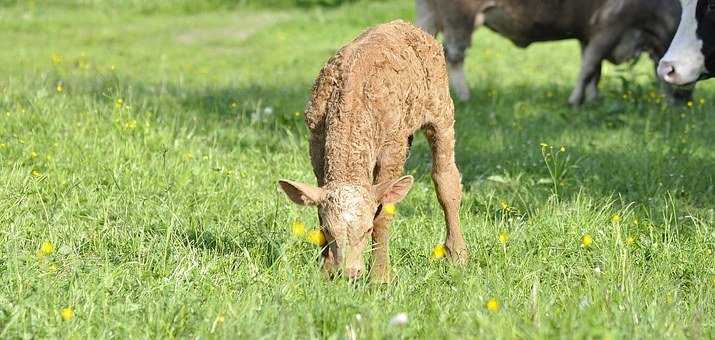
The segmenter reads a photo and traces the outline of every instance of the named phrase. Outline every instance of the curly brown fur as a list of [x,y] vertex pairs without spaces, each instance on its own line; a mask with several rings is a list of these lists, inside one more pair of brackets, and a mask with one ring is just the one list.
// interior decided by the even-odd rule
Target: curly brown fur
[[371,276],[380,281],[390,281],[390,263],[387,249],[390,217],[380,206],[384,204],[397,202],[405,196],[412,183],[411,176],[402,176],[411,137],[417,130],[424,130],[432,147],[434,165],[432,175],[447,224],[447,246],[454,259],[461,263],[466,263],[467,251],[459,226],[459,207],[461,196],[460,175],[454,161],[453,103],[449,94],[448,79],[442,48],[436,40],[413,25],[400,21],[394,21],[367,30],[337,52],[322,69],[315,83],[305,113],[305,119],[310,131],[310,156],[319,187],[288,181],[280,181],[284,191],[297,203],[318,205],[320,219],[330,245],[324,251],[326,271],[341,268],[351,277],[358,277],[363,269],[362,256],[368,236],[372,236],[374,252]]

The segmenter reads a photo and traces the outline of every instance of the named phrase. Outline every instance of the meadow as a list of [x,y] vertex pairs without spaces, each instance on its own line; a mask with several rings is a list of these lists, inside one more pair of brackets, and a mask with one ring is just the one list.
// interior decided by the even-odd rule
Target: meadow
[[[165,2],[149,11],[133,2],[65,4],[9,2],[0,7],[0,306],[0,338],[420,338],[715,338],[715,82],[699,84],[693,101],[682,107],[669,107],[660,96],[648,58],[631,65],[606,65],[600,101],[575,110],[565,104],[579,67],[578,44],[572,41],[538,44],[523,50],[485,29],[476,33],[466,66],[474,98],[456,105],[457,159],[463,178],[462,227],[472,255],[466,269],[431,255],[444,236],[443,218],[431,184],[429,148],[423,136],[417,136],[406,170],[418,180],[406,200],[399,204],[392,232],[393,283],[385,285],[324,279],[316,259],[320,249],[292,231],[297,220],[311,230],[318,223],[315,209],[294,206],[277,187],[279,177],[314,183],[302,113],[314,78],[328,57],[368,26],[398,18],[413,19],[412,1],[355,2],[332,8],[209,7],[189,10]],[[407,324],[389,324],[398,313],[407,313]]]

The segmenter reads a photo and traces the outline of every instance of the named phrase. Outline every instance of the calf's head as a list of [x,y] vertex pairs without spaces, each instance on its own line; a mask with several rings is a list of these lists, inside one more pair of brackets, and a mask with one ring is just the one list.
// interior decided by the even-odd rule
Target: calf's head
[[674,85],[688,85],[700,80],[715,77],[715,0],[680,0],[682,8],[681,21],[669,49],[659,63],[658,70],[659,76],[667,82]]
[[279,180],[280,187],[293,202],[300,205],[317,206],[322,230],[325,232],[328,243],[324,252],[325,258],[325,268],[331,272],[336,269],[341,269],[346,276],[352,279],[359,277],[365,269],[363,255],[373,230],[373,222],[383,204],[396,203],[405,197],[413,183],[413,177],[405,176],[395,180],[367,187],[345,183],[331,183],[323,187],[316,187],[308,184],[285,180]]

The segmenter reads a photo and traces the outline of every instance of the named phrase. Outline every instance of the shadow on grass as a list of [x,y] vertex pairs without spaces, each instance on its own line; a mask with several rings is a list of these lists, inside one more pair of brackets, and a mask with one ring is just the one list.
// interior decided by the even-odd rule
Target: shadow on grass
[[187,246],[221,254],[228,254],[232,253],[237,254],[243,249],[230,238],[224,235],[216,235],[214,232],[206,230],[187,229],[185,230],[177,231],[177,237]]
[[[684,108],[670,108],[655,103],[648,93],[655,91],[655,86],[646,87],[627,101],[622,99],[618,89],[612,86],[604,89],[598,102],[574,110],[565,104],[571,88],[557,85],[536,85],[525,83],[507,87],[494,83],[485,83],[473,88],[473,100],[456,104],[457,156],[466,190],[481,185],[492,175],[522,177],[533,182],[549,176],[539,149],[540,142],[559,143],[565,141],[574,160],[574,170],[566,177],[565,198],[582,190],[601,197],[621,196],[625,201],[640,202],[655,212],[665,204],[662,200],[668,194],[693,207],[706,207],[715,200],[715,186],[711,169],[715,169],[715,159],[702,151],[711,145],[715,131],[707,122],[711,120],[708,107],[689,111]],[[257,135],[250,147],[259,148],[265,152],[287,152],[283,144],[286,139],[303,139],[309,137],[301,116],[312,84],[306,82],[277,87],[254,85],[231,86],[156,84],[122,81],[111,77],[77,80],[79,89],[101,100],[110,102],[117,96],[128,98],[143,110],[153,110],[157,115],[175,117],[179,125],[236,123],[236,134],[251,133]],[[420,176],[429,176],[431,157],[424,138],[417,138],[406,168]],[[194,235],[186,239],[201,247],[214,247],[222,243],[209,236]],[[549,189],[539,189],[537,196],[542,203]],[[227,138],[226,147],[234,147]]]

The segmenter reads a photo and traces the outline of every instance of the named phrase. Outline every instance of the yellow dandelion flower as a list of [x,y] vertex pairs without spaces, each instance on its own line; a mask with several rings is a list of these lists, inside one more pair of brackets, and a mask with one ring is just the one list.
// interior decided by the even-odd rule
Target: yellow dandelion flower
[[32,170],[31,172],[31,176],[34,177],[41,177],[42,175],[42,173],[40,171],[36,170]]
[[581,247],[585,248],[589,248],[592,244],[593,240],[592,236],[588,234],[584,234],[581,239]]
[[59,93],[63,92],[64,88],[62,83],[58,83],[56,87],[56,91]]
[[73,319],[75,315],[73,308],[69,307],[65,307],[60,310],[60,313],[62,320],[67,321],[69,321]]
[[509,235],[507,231],[503,231],[499,233],[499,240],[501,244],[505,245],[509,240]]
[[231,102],[230,106],[232,107],[230,108],[235,108],[239,105],[238,104],[237,102]]
[[37,252],[37,255],[41,257],[50,255],[54,251],[54,247],[52,243],[49,241],[44,241]]
[[700,106],[703,106],[705,104],[705,100],[704,99],[700,99],[699,102]]
[[559,151],[563,153],[564,152],[566,152],[566,150],[565,146],[561,146]]
[[634,236],[628,236],[626,239],[626,243],[629,247],[630,246],[634,244],[636,240]]
[[509,205],[506,201],[502,200],[501,202],[500,200],[500,206],[501,210],[509,210]]
[[52,53],[51,56],[51,60],[54,65],[57,65],[61,63],[63,58],[62,57],[60,54],[56,53]]
[[391,203],[387,203],[389,204],[385,204],[383,207],[384,212],[389,215],[395,215],[396,213],[396,205]]
[[294,116],[298,117],[302,115],[301,112],[297,111],[295,113],[294,111]]
[[7,146],[5,143],[0,143],[0,150],[5,149]]
[[137,121],[133,119],[130,119],[130,120],[124,123],[124,129],[128,130],[132,130],[136,128],[137,126]]
[[119,98],[115,100],[115,107],[117,108],[121,108],[124,104],[123,99]]
[[436,246],[435,246],[432,251],[432,257],[433,259],[437,259],[444,258],[447,254],[447,249],[445,245],[444,244],[440,244]]
[[687,107],[690,108],[692,108],[694,103],[692,101],[688,101],[687,103]]
[[326,244],[326,239],[324,234],[322,230],[318,229],[314,229],[310,231],[309,231],[307,235],[307,238],[309,242],[313,244],[318,246],[322,246]]
[[486,302],[485,307],[488,311],[495,312],[499,311],[500,310],[500,306],[499,302],[495,298],[491,298]]
[[30,159],[33,160],[37,158],[38,157],[38,153],[34,151],[33,150],[30,154]]
[[292,223],[291,228],[292,235],[296,237],[301,237],[305,235],[306,234],[306,230],[305,225],[303,222],[297,220]]
[[618,214],[613,214],[611,218],[611,222],[614,223],[618,223],[622,221],[620,220],[622,220],[620,215]]

